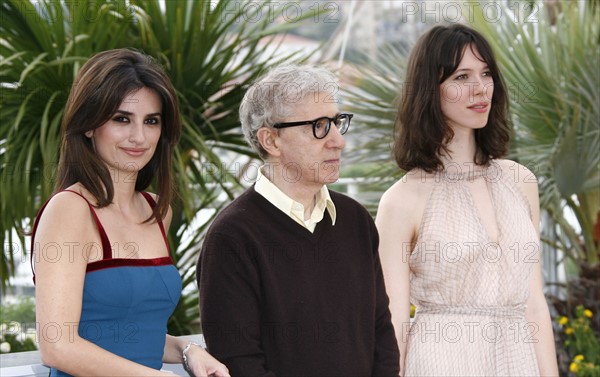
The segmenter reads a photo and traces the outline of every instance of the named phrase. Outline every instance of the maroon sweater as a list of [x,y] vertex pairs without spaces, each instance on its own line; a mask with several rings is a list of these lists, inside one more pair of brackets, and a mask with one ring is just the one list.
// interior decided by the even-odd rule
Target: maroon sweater
[[197,269],[203,332],[210,352],[228,367],[232,376],[326,377],[335,376],[344,377],[399,376],[399,353],[389,310],[378,253],[378,236],[372,217],[359,203],[339,193],[330,192],[337,211],[337,221],[333,227],[327,211],[312,233],[271,204],[252,187],[235,200],[216,217],[205,238]]

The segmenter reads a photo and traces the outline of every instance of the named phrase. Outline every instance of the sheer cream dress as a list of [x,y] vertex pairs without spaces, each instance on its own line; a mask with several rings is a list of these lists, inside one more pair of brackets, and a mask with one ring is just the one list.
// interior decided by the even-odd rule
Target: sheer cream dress
[[[410,272],[410,300],[417,308],[414,320],[408,332],[406,376],[539,376],[534,347],[534,335],[538,329],[535,323],[528,323],[524,316],[530,278],[535,262],[539,256],[539,239],[531,220],[529,203],[511,175],[503,172],[495,161],[487,169],[474,173],[458,173],[442,172],[435,175],[435,183],[425,208],[416,243],[409,260]],[[494,209],[499,233],[497,242],[489,238],[466,182],[479,179],[486,181]]]

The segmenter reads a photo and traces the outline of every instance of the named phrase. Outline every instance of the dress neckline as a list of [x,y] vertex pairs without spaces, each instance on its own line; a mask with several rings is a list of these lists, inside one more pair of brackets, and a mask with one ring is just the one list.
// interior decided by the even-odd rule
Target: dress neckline
[[486,178],[494,177],[497,175],[495,163],[491,160],[488,165],[484,166],[475,165],[463,166],[457,164],[452,164],[434,173],[438,177],[445,178],[446,180],[455,181],[470,181],[482,177]]

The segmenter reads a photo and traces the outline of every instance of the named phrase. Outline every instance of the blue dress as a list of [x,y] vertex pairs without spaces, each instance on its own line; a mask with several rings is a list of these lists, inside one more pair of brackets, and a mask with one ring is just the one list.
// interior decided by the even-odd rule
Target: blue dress
[[[102,243],[103,260],[88,263],[84,285],[81,317],[77,331],[79,336],[119,356],[157,370],[161,369],[167,330],[167,322],[179,300],[182,288],[181,278],[170,256],[150,259],[113,258],[109,239],[95,212],[94,207],[88,202],[89,207],[98,228]],[[152,208],[157,204],[148,193],[141,192]],[[52,368],[49,376],[69,376],[68,374]],[[158,223],[168,250],[168,244],[164,227],[162,221]],[[47,203],[41,209],[33,227],[32,244],[38,220]]]

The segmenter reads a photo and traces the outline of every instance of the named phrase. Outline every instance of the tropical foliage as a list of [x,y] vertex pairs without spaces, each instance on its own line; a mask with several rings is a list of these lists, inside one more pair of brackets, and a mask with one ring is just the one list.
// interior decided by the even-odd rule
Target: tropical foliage
[[[379,49],[377,56],[364,65],[356,66],[344,77],[348,84],[345,88],[343,97],[351,111],[359,115],[353,121],[351,133],[361,135],[352,149],[357,153],[348,153],[351,163],[363,165],[370,169],[361,176],[374,177],[378,178],[362,186],[361,190],[371,194],[360,200],[374,214],[382,192],[390,186],[394,180],[399,178],[402,173],[391,159],[392,132],[396,115],[396,97],[403,84],[402,80],[406,66],[407,50],[390,45],[386,45]],[[349,176],[345,167],[343,176]],[[365,150],[370,153],[360,153]]]
[[[240,188],[238,165],[230,167],[221,157],[229,151],[242,155],[251,155],[238,128],[237,110],[245,88],[270,65],[296,58],[293,54],[270,56],[266,51],[278,51],[268,37],[297,26],[312,14],[296,17],[293,23],[279,22],[284,3],[264,1],[252,2],[225,0],[218,1],[156,0],[79,0],[75,1],[47,0],[36,1],[6,0],[1,3],[0,45],[0,236],[5,247],[0,262],[3,287],[14,270],[15,263],[25,261],[24,235],[43,200],[51,194],[58,153],[60,122],[69,90],[80,67],[87,58],[99,51],[122,47],[137,48],[157,58],[172,79],[179,96],[184,124],[183,135],[175,156],[174,167],[179,200],[174,205],[174,215],[169,237],[176,261],[184,279],[184,292],[193,289],[195,260],[203,229],[222,200],[232,197],[235,190]],[[197,320],[197,293],[182,298],[170,326],[179,333],[198,332],[189,327],[192,319]],[[214,210],[200,212],[208,207]]]
[[[561,250],[578,266],[598,263],[598,240],[594,238],[594,226],[598,224],[600,208],[600,129],[597,122],[600,117],[600,75],[597,68],[600,50],[600,9],[594,2],[577,2],[564,0],[551,7],[547,2],[534,2],[528,7],[524,7],[520,17],[513,16],[515,11],[502,3],[494,3],[498,7],[503,7],[499,14],[512,15],[491,21],[477,3],[471,4],[468,14],[473,26],[485,34],[494,47],[511,94],[511,111],[516,132],[510,157],[530,167],[540,181],[541,206],[553,220],[559,235],[556,240],[545,240],[557,249]],[[353,79],[356,85],[350,89],[347,97],[353,109],[365,120],[362,125],[357,122],[357,129],[372,137],[359,144],[357,148],[371,148],[370,160],[381,163],[381,169],[374,170],[374,175],[382,177],[398,176],[400,172],[388,162],[395,115],[394,99],[402,85],[406,55],[406,51],[387,49],[368,66],[358,67]],[[568,219],[565,214],[573,214],[574,221]]]
[[[486,13],[487,5],[483,2],[469,3],[464,17],[484,34],[493,46],[510,91],[512,116],[515,132],[510,158],[517,160],[530,168],[539,180],[541,207],[549,222],[544,224],[543,239],[553,253],[562,252],[569,277],[567,284],[560,283],[558,293],[548,297],[555,313],[561,316],[572,316],[579,304],[597,313],[600,309],[600,274],[599,251],[600,217],[600,134],[598,123],[600,116],[600,72],[597,67],[600,60],[600,1],[555,1],[493,2],[495,14]],[[345,95],[356,114],[355,132],[362,134],[356,149],[370,148],[369,161],[373,176],[383,180],[385,189],[402,174],[391,161],[390,149],[396,112],[395,99],[402,86],[407,55],[404,49],[386,48],[369,65],[355,67],[351,77],[354,84]],[[557,336],[559,359],[563,372],[568,373],[571,364],[581,372],[589,366],[581,358],[573,359],[577,354],[568,355],[564,346],[565,336]],[[600,323],[597,317],[589,319],[589,336],[599,339]]]
[[540,203],[549,220],[545,225],[542,236],[546,243],[566,256],[567,282],[554,285],[562,288],[547,296],[556,314],[571,317],[574,312],[579,318],[571,322],[576,325],[585,320],[589,326],[571,327],[572,334],[557,333],[559,365],[564,373],[568,371],[582,375],[597,375],[599,370],[589,352],[597,352],[597,345],[600,338],[600,321],[596,318],[580,317],[584,307],[596,313],[600,308],[600,263],[599,256],[600,205],[600,128],[597,123],[600,118],[600,73],[597,66],[600,58],[600,4],[597,0],[581,2],[565,0],[550,2],[536,2],[521,15],[524,19],[510,18],[498,24],[491,23],[480,17],[475,17],[474,23],[490,40],[502,63],[502,67],[512,92],[512,111],[514,115],[516,140],[512,154],[530,168],[537,175],[540,185]]
[[[516,136],[513,153],[522,162],[531,168],[540,180],[541,206],[548,212],[558,229],[558,237],[552,244],[564,252],[577,264],[599,263],[598,240],[594,240],[594,227],[600,215],[600,131],[599,125],[600,73],[597,66],[600,56],[600,11],[593,1],[577,2],[566,0],[554,4],[539,2],[530,8],[531,13],[522,20],[509,18],[499,24],[488,22],[475,11],[474,25],[488,36],[499,58],[512,95],[512,110],[515,122]],[[580,230],[565,218],[565,209],[572,213]]]

